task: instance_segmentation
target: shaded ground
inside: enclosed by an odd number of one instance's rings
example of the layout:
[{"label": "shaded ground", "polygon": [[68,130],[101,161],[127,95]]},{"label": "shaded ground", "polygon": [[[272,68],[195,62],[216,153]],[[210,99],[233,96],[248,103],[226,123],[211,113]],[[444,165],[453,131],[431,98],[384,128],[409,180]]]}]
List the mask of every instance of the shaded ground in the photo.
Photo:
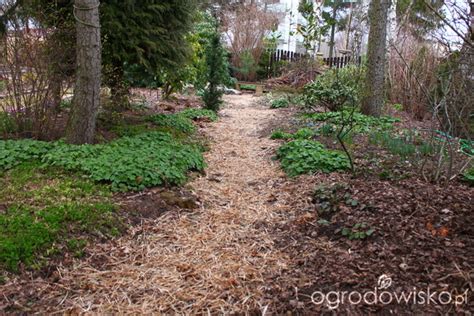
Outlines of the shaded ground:
[{"label": "shaded ground", "polygon": [[[206,157],[209,166],[205,176],[196,178],[188,187],[192,194],[163,195],[161,190],[149,190],[138,197],[122,196],[122,203],[128,211],[139,210],[129,235],[109,243],[99,244],[88,250],[88,258],[67,267],[59,266],[49,278],[17,278],[0,287],[0,307],[8,312],[15,311],[86,313],[255,314],[290,314],[313,315],[331,311],[327,306],[312,304],[310,295],[316,291],[372,291],[382,273],[392,278],[391,290],[399,291],[430,286],[435,290],[472,291],[473,261],[473,189],[463,186],[439,187],[417,181],[403,180],[396,182],[357,178],[339,174],[305,176],[288,180],[272,157],[279,143],[268,139],[269,126],[290,116],[288,110],[271,110],[259,105],[251,95],[227,97],[220,122],[205,125],[204,132],[212,139],[211,150]],[[463,313],[473,309],[471,296],[470,304],[438,306],[340,304],[337,313],[364,314]],[[373,235],[363,240],[350,240],[340,234],[340,229],[363,221],[376,230]],[[335,183],[345,183],[331,198],[332,212],[324,212],[322,194],[314,195],[315,186],[323,184],[330,187]],[[191,203],[180,208],[166,208],[166,199],[177,199],[183,203]]]}]

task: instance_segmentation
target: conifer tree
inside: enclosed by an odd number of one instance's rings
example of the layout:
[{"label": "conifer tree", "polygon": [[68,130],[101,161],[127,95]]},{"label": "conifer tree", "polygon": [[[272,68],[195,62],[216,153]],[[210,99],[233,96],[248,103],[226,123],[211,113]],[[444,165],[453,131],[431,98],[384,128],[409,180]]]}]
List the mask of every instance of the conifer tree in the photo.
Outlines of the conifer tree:
[{"label": "conifer tree", "polygon": [[206,108],[217,112],[222,104],[222,96],[223,92],[218,87],[223,84],[227,70],[224,62],[225,52],[221,43],[220,33],[218,31],[217,19],[214,23],[216,24],[215,31],[211,36],[210,41],[206,49],[206,58],[207,70],[206,77],[208,84],[204,92],[203,99]]},{"label": "conifer tree", "polygon": [[103,28],[103,43],[104,79],[107,85],[111,87],[114,100],[118,105],[127,106],[128,89],[124,82],[124,65],[139,65],[149,72],[154,73],[159,71],[175,69],[184,63],[189,56],[190,48],[185,38],[192,28],[196,11],[196,0],[173,0],[159,1],[155,0],[137,3],[133,0],[102,0],[101,16]]}]

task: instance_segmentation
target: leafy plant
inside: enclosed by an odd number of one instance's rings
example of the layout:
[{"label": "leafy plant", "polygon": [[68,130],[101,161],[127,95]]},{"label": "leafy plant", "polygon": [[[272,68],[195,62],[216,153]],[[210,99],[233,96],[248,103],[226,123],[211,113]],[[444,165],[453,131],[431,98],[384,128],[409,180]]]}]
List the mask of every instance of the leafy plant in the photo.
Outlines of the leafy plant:
[{"label": "leafy plant", "polygon": [[474,186],[474,168],[469,168],[463,175],[463,180],[467,182],[469,185]]},{"label": "leafy plant", "polygon": [[280,161],[283,168],[289,176],[296,176],[306,173],[310,173],[318,171],[327,172],[327,173],[339,170],[347,170],[350,166],[347,158],[342,152],[329,150],[324,147],[321,143],[314,141],[302,139],[298,139],[289,142],[280,147],[277,153],[277,157]]},{"label": "leafy plant", "polygon": [[271,139],[287,139],[285,140],[294,139],[309,139],[313,138],[313,137],[318,134],[312,129],[308,128],[302,128],[296,132],[292,134],[293,133],[282,132],[284,131],[278,130],[276,131],[272,134]]},{"label": "leafy plant", "polygon": [[405,158],[412,156],[425,156],[433,154],[435,150],[434,146],[423,141],[421,138],[417,137],[415,133],[411,132],[406,132],[401,136],[397,136],[385,131],[386,132],[375,132],[369,135],[369,142],[372,144],[379,145],[387,149],[391,153],[399,156]]},{"label": "leafy plant", "polygon": [[121,124],[116,126],[115,126],[110,130],[116,133],[119,137],[130,136],[135,136],[149,131],[153,129],[149,124],[137,124],[133,125],[127,124]]},{"label": "leafy plant", "polygon": [[72,100],[70,97],[69,99],[65,99],[61,100],[60,107],[62,109],[70,109],[72,104]]},{"label": "leafy plant", "polygon": [[186,109],[180,112],[179,115],[185,117],[189,119],[194,120],[202,118],[206,118],[212,121],[216,121],[218,120],[218,116],[217,115],[214,111],[206,109],[189,108],[191,109]]},{"label": "leafy plant", "polygon": [[218,118],[217,114],[214,111],[206,109],[199,109],[194,108],[190,109],[187,109],[175,114],[160,114],[149,116],[148,119],[150,121],[158,127],[167,128],[177,131],[184,134],[192,134],[196,129],[192,121],[198,119],[202,118],[206,118],[212,121],[216,121]]},{"label": "leafy plant", "polygon": [[336,111],[340,110],[345,106],[351,105],[353,100],[355,104],[359,104],[362,94],[362,85],[364,73],[363,69],[355,66],[349,66],[341,69],[332,69],[317,77],[315,81],[305,86],[304,93],[306,105],[311,107],[320,105],[325,107],[332,111]]},{"label": "leafy plant", "polygon": [[76,146],[60,144],[52,148],[48,153],[44,155],[42,161],[49,166],[58,166],[68,170],[84,173],[96,182],[111,182],[113,191],[142,190],[147,187],[152,187],[167,184],[174,185],[183,183],[186,179],[186,173],[191,170],[203,170],[205,165],[200,148],[196,145],[183,143],[173,138],[169,133],[157,132],[150,132],[131,137],[125,137],[105,145],[90,145]]},{"label": "leafy plant", "polygon": [[326,123],[322,127],[326,129],[327,132],[330,128],[329,125],[333,125],[331,129],[336,130],[341,122],[341,115],[344,117],[348,117],[352,116],[354,127],[354,132],[359,133],[367,133],[372,132],[375,130],[389,130],[393,128],[393,124],[400,121],[399,119],[386,116],[378,118],[370,116],[365,115],[358,112],[352,113],[349,109],[345,109],[341,112],[343,113],[335,111],[331,112],[311,113],[307,113],[302,116],[307,119],[311,122],[322,122]]},{"label": "leafy plant", "polygon": [[7,170],[12,168],[24,162],[29,161],[39,160],[50,150],[57,144],[26,139],[25,139],[23,140],[12,140],[0,141],[0,170]]},{"label": "leafy plant", "polygon": [[341,202],[345,200],[348,205],[348,203],[352,204],[352,201],[348,186],[342,183],[337,183],[330,185],[321,185],[316,188],[313,197],[313,201],[317,208],[319,216],[324,219],[329,220],[334,214],[340,210]]},{"label": "leafy plant", "polygon": [[293,136],[293,134],[289,133],[279,130],[273,132],[270,138],[274,140],[279,139],[285,139],[283,140],[291,139]]},{"label": "leafy plant", "polygon": [[299,129],[296,133],[293,134],[292,138],[295,139],[310,139],[317,135],[316,131],[312,129],[308,128],[301,128],[303,129]]},{"label": "leafy plant", "polygon": [[181,133],[186,134],[190,134],[194,132],[196,128],[191,120],[187,117],[183,115],[177,114],[157,114],[149,117],[148,119],[154,124],[159,127],[171,128]]},{"label": "leafy plant", "polygon": [[287,98],[278,98],[280,99],[276,99],[271,102],[271,106],[269,106],[273,109],[283,108],[287,108],[290,104]]},{"label": "leafy plant", "polygon": [[17,125],[15,121],[9,114],[4,112],[0,112],[0,138],[2,133],[5,134],[15,133],[17,129]]},{"label": "leafy plant", "polygon": [[398,104],[393,104],[392,106],[395,110],[400,112],[404,110],[404,108],[402,104],[396,103]]},{"label": "leafy plant", "polygon": [[474,141],[465,139],[460,139],[459,144],[460,142],[460,148],[463,153],[469,156],[474,156]]},{"label": "leafy plant", "polygon": [[342,229],[341,233],[344,237],[345,236],[351,240],[356,239],[364,239],[371,236],[375,231],[375,229],[373,228],[368,227],[366,223],[358,223],[353,226],[354,227],[348,228],[346,227]]}]

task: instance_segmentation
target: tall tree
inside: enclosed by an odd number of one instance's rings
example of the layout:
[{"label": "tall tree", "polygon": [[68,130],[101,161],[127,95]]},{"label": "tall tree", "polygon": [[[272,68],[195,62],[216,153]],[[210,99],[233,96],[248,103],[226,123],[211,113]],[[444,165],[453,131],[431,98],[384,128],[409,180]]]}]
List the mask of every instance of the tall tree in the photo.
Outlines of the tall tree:
[{"label": "tall tree", "polygon": [[94,141],[97,113],[99,108],[101,79],[101,44],[99,10],[100,0],[75,0],[74,5],[74,14],[76,21],[76,40],[77,60],[76,81],[72,105],[66,137],[69,143],[78,144],[92,143]]},{"label": "tall tree", "polygon": [[324,4],[326,8],[327,7],[331,9],[331,13],[323,11],[322,16],[326,23],[331,26],[330,36],[329,41],[329,59],[333,58],[335,51],[335,36],[337,27],[339,30],[343,28],[345,23],[345,16],[340,16],[341,11],[344,11],[348,4],[348,1],[340,0],[326,0]]},{"label": "tall tree", "polygon": [[111,87],[113,101],[117,106],[128,107],[128,89],[124,81],[124,73],[125,65],[138,65],[148,72],[155,74],[164,70],[173,71],[186,61],[191,52],[191,48],[185,38],[192,29],[197,1],[193,0],[172,0],[160,1],[154,0],[138,2],[134,0],[103,0],[101,11],[103,47],[104,79],[106,84]]},{"label": "tall tree", "polygon": [[367,71],[364,95],[362,102],[362,112],[367,115],[380,116],[385,96],[385,74],[387,33],[388,13],[391,4],[391,0],[372,0],[369,9],[369,22],[370,28],[369,33],[367,59]]},{"label": "tall tree", "polygon": [[397,0],[395,4],[394,3],[396,14],[396,20],[397,24],[402,26],[405,29],[409,29],[412,33],[414,35],[421,38],[425,37],[427,33],[440,27],[442,20],[438,14],[443,15],[441,9],[445,4],[446,0]]},{"label": "tall tree", "polygon": [[[124,67],[131,65],[142,68],[144,72],[155,74],[165,70],[172,71],[186,60],[191,50],[185,38],[193,26],[197,5],[197,0],[150,0],[146,1],[126,0],[101,0],[100,13],[102,45],[102,55],[104,83],[111,87],[113,100],[116,105],[126,107],[128,103],[128,88],[124,83]],[[31,10],[31,16],[39,21],[45,27],[67,35],[65,28],[74,23],[74,18],[72,14],[74,0],[18,0],[19,6]]]}]

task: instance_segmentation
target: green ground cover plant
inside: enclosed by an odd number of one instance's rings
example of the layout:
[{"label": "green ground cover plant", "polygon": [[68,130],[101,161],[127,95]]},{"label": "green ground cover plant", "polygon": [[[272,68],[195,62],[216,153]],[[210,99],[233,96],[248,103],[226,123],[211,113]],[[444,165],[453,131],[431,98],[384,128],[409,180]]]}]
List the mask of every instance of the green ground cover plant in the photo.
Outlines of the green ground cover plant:
[{"label": "green ground cover plant", "polygon": [[296,139],[285,144],[278,149],[277,156],[281,163],[282,167],[289,176],[297,176],[302,174],[320,171],[328,173],[340,170],[346,170],[350,168],[349,162],[346,156],[343,152],[325,149],[325,146],[318,142],[305,139]]},{"label": "green ground cover plant", "polygon": [[202,155],[203,147],[190,138],[195,130],[192,120],[201,117],[206,117],[215,121],[217,117],[213,111],[192,109],[180,113],[167,115],[162,114],[152,116],[148,119],[158,128],[163,130],[149,130],[147,125],[141,125],[131,126],[123,131],[123,135],[128,135],[106,144],[90,145],[70,145],[61,141],[55,142],[45,142],[25,139],[0,141],[0,170],[9,170],[23,163],[40,162],[44,166],[57,167],[82,174],[99,183],[109,183],[114,191],[142,190],[147,187],[166,185],[178,185],[185,182],[187,173],[192,170],[201,171],[206,167]]},{"label": "green ground cover plant", "polygon": [[61,253],[65,251],[72,251],[76,255],[80,255],[87,244],[87,235],[107,237],[115,236],[119,234],[123,226],[116,213],[116,208],[111,199],[112,195],[108,186],[101,185],[81,176],[50,168],[43,168],[37,163],[27,163],[11,170],[0,172],[0,205],[4,208],[0,213],[0,269],[17,270],[21,261],[26,267],[40,267],[47,258]]},{"label": "green ground cover plant", "polygon": [[294,139],[310,139],[317,135],[318,133],[314,130],[310,128],[303,128],[296,131],[298,132],[292,133],[288,133],[281,130],[278,130],[272,133],[271,138],[272,139],[281,139],[285,140]]},{"label": "green ground cover plant", "polygon": [[435,151],[435,147],[432,145],[422,140],[421,137],[417,137],[412,131],[406,131],[401,135],[395,135],[392,133],[385,131],[380,131],[369,134],[369,142],[374,145],[379,145],[386,149],[391,153],[400,157],[405,158],[416,155],[419,156],[425,156],[433,154]]},{"label": "green ground cover plant", "polygon": [[288,99],[286,98],[279,98],[272,101],[270,106],[272,109],[285,108],[289,107],[290,103]]},{"label": "green ground cover plant", "polygon": [[378,118],[362,114],[358,112],[353,112],[349,109],[345,109],[341,111],[314,113],[306,113],[302,115],[303,119],[306,119],[310,122],[316,123],[323,122],[326,129],[332,128],[335,131],[340,124],[343,117],[346,122],[352,120],[354,125],[354,132],[359,133],[368,133],[375,130],[391,130],[394,123],[400,122],[400,120],[396,118],[385,116]]}]

